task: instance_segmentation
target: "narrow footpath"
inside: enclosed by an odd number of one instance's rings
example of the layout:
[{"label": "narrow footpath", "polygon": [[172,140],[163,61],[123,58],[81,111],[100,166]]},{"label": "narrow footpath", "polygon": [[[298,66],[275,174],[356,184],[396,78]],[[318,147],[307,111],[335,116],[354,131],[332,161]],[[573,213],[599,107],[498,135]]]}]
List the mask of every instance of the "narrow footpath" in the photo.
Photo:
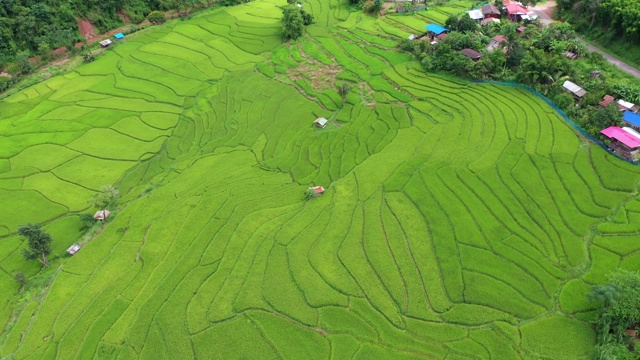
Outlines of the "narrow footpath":
[{"label": "narrow footpath", "polygon": [[[592,52],[597,52],[603,55],[604,58],[610,63],[616,66],[623,71],[639,79],[640,79],[640,70],[607,53],[588,43],[582,38],[578,37],[587,47]],[[543,4],[531,8],[538,16],[542,24],[546,26],[554,20],[551,17],[556,5],[554,0],[549,0]]]}]

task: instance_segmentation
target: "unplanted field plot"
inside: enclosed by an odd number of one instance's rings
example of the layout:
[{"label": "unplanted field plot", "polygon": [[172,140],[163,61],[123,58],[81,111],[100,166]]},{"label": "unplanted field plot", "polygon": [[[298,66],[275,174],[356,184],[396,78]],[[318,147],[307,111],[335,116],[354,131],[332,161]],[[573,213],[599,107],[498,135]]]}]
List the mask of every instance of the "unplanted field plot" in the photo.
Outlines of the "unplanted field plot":
[{"label": "unplanted field plot", "polygon": [[[588,357],[596,338],[587,320],[593,309],[585,294],[617,267],[638,267],[640,204],[636,192],[640,170],[579,139],[553,110],[529,92],[425,73],[410,57],[395,50],[396,42],[432,22],[469,8],[470,2],[455,2],[414,14],[376,18],[345,9],[338,0],[311,0],[302,6],[316,17],[307,34],[295,44],[280,45],[281,0],[257,0],[236,7],[208,9],[186,21],[177,21],[134,34],[74,72],[44,82],[0,102],[0,284],[0,324],[6,324],[14,307],[10,296],[18,290],[8,274],[38,272],[38,263],[25,263],[19,253],[24,241],[14,234],[20,223],[43,222],[54,237],[53,251],[60,270],[43,300],[29,302],[0,339],[0,356],[14,358],[93,358],[156,359],[161,352],[169,358],[406,358],[579,359]],[[80,213],[92,210],[86,201],[106,183],[121,188],[123,198],[112,220],[71,259],[63,251],[80,237]],[[321,196],[306,198],[306,189],[317,184],[327,189]],[[306,68],[333,76],[313,79],[302,74]],[[335,80],[351,85],[344,98],[337,93]],[[318,116],[330,119],[324,129],[312,125]]]}]

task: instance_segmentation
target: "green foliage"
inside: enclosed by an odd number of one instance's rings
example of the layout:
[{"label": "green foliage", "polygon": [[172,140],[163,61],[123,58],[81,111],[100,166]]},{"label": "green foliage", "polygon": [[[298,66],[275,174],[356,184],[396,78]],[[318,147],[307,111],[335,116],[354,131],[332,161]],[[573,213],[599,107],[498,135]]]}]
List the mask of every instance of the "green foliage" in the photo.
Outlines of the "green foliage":
[{"label": "green foliage", "polygon": [[161,24],[165,22],[166,20],[165,16],[163,12],[158,10],[157,10],[150,12],[147,17],[148,21],[154,24]]},{"label": "green foliage", "polygon": [[620,270],[609,275],[608,283],[594,286],[588,297],[593,301],[601,303],[595,323],[599,344],[603,345],[608,343],[619,344],[624,343],[625,339],[625,330],[630,327],[636,327],[640,322],[640,272],[631,272],[624,270]]},{"label": "green foliage", "polygon": [[304,29],[305,23],[305,19],[302,13],[301,9],[295,6],[288,6],[283,9],[283,16],[281,22],[282,22],[283,30],[282,36],[285,41],[295,40],[302,36]]},{"label": "green foliage", "polygon": [[96,193],[90,200],[89,198],[89,202],[94,208],[101,209],[105,209],[114,207],[117,203],[120,196],[119,191],[112,185],[103,185],[100,192]]},{"label": "green foliage", "polygon": [[19,227],[17,233],[27,239],[28,243],[28,249],[23,249],[22,253],[25,259],[30,260],[37,260],[42,263],[45,267],[49,265],[47,257],[51,252],[51,242],[52,240],[50,235],[41,229],[41,226],[36,224],[27,224]]},{"label": "green foliage", "polygon": [[22,292],[24,288],[28,283],[28,279],[24,272],[18,272],[14,274],[14,281],[19,284],[20,290],[18,291]]}]

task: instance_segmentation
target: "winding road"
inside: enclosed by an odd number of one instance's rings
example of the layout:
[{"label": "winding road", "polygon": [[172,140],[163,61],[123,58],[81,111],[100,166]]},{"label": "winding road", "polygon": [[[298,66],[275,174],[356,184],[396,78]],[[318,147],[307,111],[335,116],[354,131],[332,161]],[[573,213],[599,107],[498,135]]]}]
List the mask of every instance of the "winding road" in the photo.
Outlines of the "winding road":
[{"label": "winding road", "polygon": [[[589,51],[600,53],[610,63],[616,66],[623,71],[639,79],[640,79],[640,70],[607,53],[588,43],[579,37],[580,40],[585,43]],[[548,14],[553,12],[553,8],[555,8],[555,1],[551,0],[531,8],[539,17],[542,24],[547,25],[554,20]]]}]

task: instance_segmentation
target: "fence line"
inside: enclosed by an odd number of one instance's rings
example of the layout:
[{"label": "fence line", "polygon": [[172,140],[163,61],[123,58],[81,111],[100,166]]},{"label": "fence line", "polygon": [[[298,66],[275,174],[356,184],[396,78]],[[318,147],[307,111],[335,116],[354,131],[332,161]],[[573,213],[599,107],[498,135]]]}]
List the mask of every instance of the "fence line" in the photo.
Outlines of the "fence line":
[{"label": "fence line", "polygon": [[577,131],[585,137],[601,147],[610,154],[618,158],[634,165],[639,165],[639,163],[625,158],[615,153],[606,145],[588,133],[581,127],[573,121],[554,103],[549,99],[531,87],[523,84],[502,82],[487,80],[472,80],[472,82],[482,84],[490,84],[511,87],[524,89],[532,93],[553,108],[561,117],[567,123],[575,130]]}]

